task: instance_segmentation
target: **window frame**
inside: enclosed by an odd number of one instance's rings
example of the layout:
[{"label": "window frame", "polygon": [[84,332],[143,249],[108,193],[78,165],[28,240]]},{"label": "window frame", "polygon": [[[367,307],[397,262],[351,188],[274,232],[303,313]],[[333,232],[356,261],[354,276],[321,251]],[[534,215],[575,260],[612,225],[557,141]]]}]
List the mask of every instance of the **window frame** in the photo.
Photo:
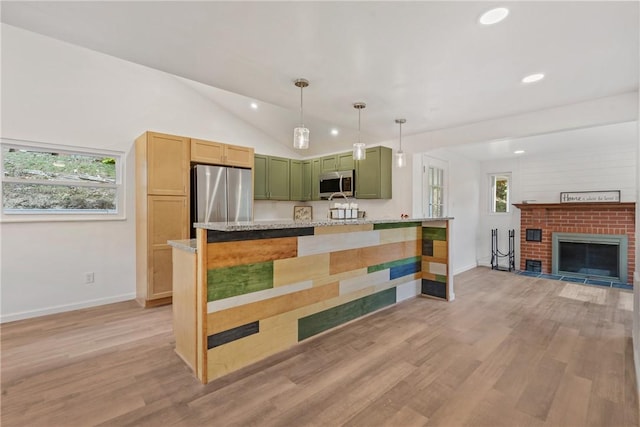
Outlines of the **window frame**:
[{"label": "window frame", "polygon": [[[510,207],[511,203],[512,181],[512,176],[511,172],[502,172],[498,173],[488,173],[489,183],[489,213],[493,215],[506,215],[511,213],[512,211]],[[497,196],[496,194],[497,188],[496,186],[497,178],[506,178],[507,184],[506,207],[506,212],[500,212],[496,211]]]},{"label": "window frame", "polygon": [[[120,151],[73,146],[7,138],[0,138],[0,198],[0,222],[4,223],[17,222],[45,222],[68,221],[103,221],[126,220],[125,196],[126,192],[124,174],[126,167],[125,153]],[[27,180],[4,176],[4,151],[6,147],[21,150],[30,149],[34,151],[53,152],[76,155],[107,157],[115,158],[115,183],[106,185],[92,183],[61,181]],[[33,184],[98,188],[114,188],[116,192],[115,201],[116,206],[114,210],[95,210],[37,209],[25,210],[17,209],[13,210],[5,209],[4,205],[3,188],[5,183],[26,183]]]}]

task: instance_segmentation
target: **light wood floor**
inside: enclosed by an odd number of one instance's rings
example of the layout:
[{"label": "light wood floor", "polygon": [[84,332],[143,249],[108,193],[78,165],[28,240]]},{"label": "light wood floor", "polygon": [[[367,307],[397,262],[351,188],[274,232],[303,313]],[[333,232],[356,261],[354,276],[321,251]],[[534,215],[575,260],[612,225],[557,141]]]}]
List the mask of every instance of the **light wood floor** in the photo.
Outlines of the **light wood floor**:
[{"label": "light wood floor", "polygon": [[141,310],[133,301],[2,325],[2,426],[8,426],[173,425],[200,426],[257,425],[388,426],[638,426],[638,409],[631,338],[631,292],[531,278],[479,268],[456,276],[456,301],[448,303],[422,298],[413,299],[317,337],[282,354],[202,387],[173,351],[170,307]]}]

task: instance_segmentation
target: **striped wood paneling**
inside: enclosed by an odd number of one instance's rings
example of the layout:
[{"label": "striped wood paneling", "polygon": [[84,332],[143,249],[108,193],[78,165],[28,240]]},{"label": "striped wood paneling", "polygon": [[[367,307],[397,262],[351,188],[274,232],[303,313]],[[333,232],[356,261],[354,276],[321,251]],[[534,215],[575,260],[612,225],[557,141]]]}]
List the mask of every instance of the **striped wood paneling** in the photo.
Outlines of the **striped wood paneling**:
[{"label": "striped wood paneling", "polygon": [[386,244],[377,246],[334,252],[330,253],[330,274],[335,274],[358,268],[365,268],[370,266],[405,258],[421,255],[421,241],[417,240],[415,241],[410,241]]},{"label": "striped wood paneling", "polygon": [[329,285],[296,292],[216,312],[208,314],[207,319],[208,327],[207,329],[209,334],[220,332],[255,320],[263,319],[290,311],[338,296],[339,294],[337,282]]}]

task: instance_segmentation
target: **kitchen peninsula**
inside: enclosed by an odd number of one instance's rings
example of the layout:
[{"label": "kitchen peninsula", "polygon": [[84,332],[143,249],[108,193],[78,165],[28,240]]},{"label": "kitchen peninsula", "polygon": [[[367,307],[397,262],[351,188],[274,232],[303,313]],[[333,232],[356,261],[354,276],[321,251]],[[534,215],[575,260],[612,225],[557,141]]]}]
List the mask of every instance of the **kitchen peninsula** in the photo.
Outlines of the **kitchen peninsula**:
[{"label": "kitchen peninsula", "polygon": [[196,223],[196,240],[173,241],[173,304],[176,351],[204,383],[249,365],[325,331],[403,300],[419,295],[448,300],[453,298],[453,285],[449,259],[449,235],[451,218],[434,219],[374,220],[264,221],[233,223]]}]

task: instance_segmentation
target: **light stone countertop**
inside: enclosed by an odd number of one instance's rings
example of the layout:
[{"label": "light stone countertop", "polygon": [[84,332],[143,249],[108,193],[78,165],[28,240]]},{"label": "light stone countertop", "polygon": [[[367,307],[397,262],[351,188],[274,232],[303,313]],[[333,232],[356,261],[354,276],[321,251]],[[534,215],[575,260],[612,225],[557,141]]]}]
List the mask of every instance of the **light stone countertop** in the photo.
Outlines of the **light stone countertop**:
[{"label": "light stone countertop", "polygon": [[371,219],[367,218],[355,219],[323,219],[307,221],[297,221],[285,219],[276,220],[228,222],[195,223],[193,227],[217,231],[224,231],[228,232],[279,229],[316,227],[350,225],[394,223],[431,222],[449,220],[454,219],[451,217],[443,217],[441,218],[418,218],[396,219],[391,218]]},{"label": "light stone countertop", "polygon": [[195,253],[197,252],[197,246],[196,239],[187,239],[183,240],[169,240],[168,243],[172,247],[183,250],[188,252]]}]

